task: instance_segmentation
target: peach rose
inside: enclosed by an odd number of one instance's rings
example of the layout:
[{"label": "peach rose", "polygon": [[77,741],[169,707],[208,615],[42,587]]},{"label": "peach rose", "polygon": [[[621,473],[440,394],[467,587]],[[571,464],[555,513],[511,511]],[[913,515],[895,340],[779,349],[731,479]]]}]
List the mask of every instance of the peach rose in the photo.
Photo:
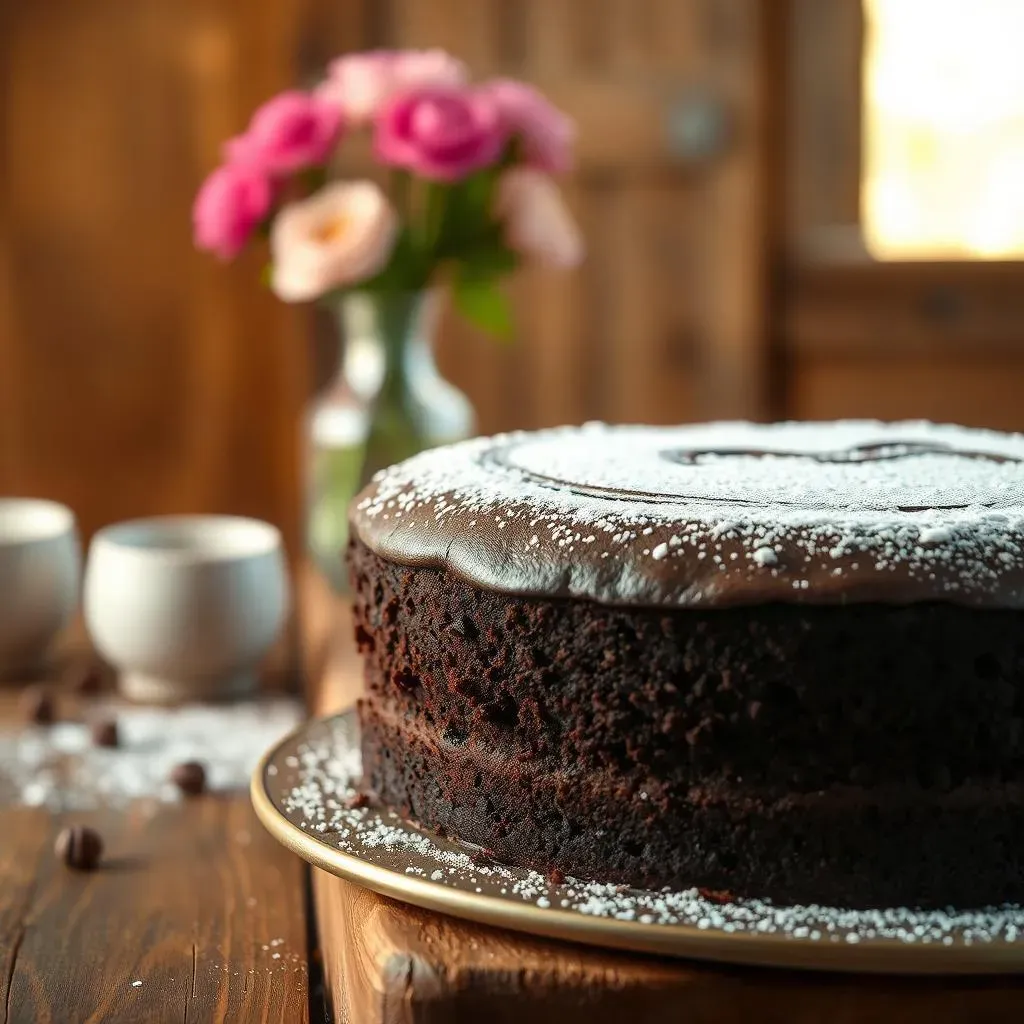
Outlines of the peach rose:
[{"label": "peach rose", "polygon": [[371,277],[384,267],[390,257],[398,228],[397,216],[381,189],[371,181],[331,183],[309,198],[284,205],[273,222],[270,238],[273,268],[270,288],[285,302],[299,302],[317,298],[336,288],[355,284]]},{"label": "peach rose", "polygon": [[506,245],[524,256],[552,266],[568,268],[578,265],[584,256],[584,246],[580,232],[554,181],[544,173],[530,168],[516,167],[505,172],[499,180],[495,195],[494,214],[504,225]]}]

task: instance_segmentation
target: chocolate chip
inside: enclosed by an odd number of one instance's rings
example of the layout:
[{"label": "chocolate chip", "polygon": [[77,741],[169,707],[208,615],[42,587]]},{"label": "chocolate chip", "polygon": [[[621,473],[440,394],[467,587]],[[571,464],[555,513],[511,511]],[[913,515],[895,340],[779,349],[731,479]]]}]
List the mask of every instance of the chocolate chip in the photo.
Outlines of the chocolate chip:
[{"label": "chocolate chip", "polygon": [[103,850],[102,839],[96,831],[86,826],[73,826],[62,830],[57,837],[54,848],[57,856],[71,869],[92,871],[99,863]]},{"label": "chocolate chip", "polygon": [[369,803],[369,798],[367,794],[362,792],[358,792],[345,800],[345,808],[349,810],[361,809],[367,807]]},{"label": "chocolate chip", "polygon": [[92,741],[95,746],[113,748],[119,746],[119,737],[117,721],[113,718],[103,718],[93,721],[90,728]]},{"label": "chocolate chip", "polygon": [[55,707],[53,697],[49,687],[37,685],[26,688],[21,697],[21,709],[26,720],[39,725],[49,725],[55,720]]},{"label": "chocolate chip", "polygon": [[66,678],[66,685],[74,692],[82,696],[91,696],[97,694],[102,689],[102,676],[97,666],[90,663],[74,665],[68,672]]},{"label": "chocolate chip", "polygon": [[173,768],[170,776],[171,780],[185,796],[194,796],[199,795],[204,791],[206,784],[206,774],[204,766],[198,762],[191,761],[178,764]]}]

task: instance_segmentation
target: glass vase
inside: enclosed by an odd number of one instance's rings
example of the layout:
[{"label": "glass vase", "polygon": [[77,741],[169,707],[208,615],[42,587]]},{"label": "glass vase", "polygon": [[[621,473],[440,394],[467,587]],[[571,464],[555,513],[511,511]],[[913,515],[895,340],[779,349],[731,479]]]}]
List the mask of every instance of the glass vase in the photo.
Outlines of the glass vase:
[{"label": "glass vase", "polygon": [[309,487],[307,502],[307,548],[316,565],[339,594],[348,590],[344,556],[348,535],[347,507],[353,496],[381,469],[431,447],[467,438],[475,431],[475,415],[467,397],[439,374],[434,358],[434,342],[443,296],[436,290],[400,294],[348,293],[337,304],[336,316],[343,347],[339,370],[328,388],[313,403],[307,420]]}]

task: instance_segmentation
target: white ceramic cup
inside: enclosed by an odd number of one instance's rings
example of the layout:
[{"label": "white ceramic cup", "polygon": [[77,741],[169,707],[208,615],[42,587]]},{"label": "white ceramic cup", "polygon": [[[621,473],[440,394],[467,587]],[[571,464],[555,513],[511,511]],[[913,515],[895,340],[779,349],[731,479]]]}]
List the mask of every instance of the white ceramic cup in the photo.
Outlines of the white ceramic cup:
[{"label": "white ceramic cup", "polygon": [[44,666],[49,649],[57,635],[70,619],[78,604],[81,568],[80,546],[74,516],[69,508],[51,501],[27,498],[0,498],[0,677],[10,679],[31,675]]},{"label": "white ceramic cup", "polygon": [[136,701],[165,703],[193,699],[223,699],[249,693],[257,686],[257,668],[281,631],[289,606],[290,595],[280,533],[274,526],[254,519],[226,516],[168,516],[119,523],[100,530],[91,543],[86,572],[84,607],[87,628],[98,651],[118,670],[121,693]]}]

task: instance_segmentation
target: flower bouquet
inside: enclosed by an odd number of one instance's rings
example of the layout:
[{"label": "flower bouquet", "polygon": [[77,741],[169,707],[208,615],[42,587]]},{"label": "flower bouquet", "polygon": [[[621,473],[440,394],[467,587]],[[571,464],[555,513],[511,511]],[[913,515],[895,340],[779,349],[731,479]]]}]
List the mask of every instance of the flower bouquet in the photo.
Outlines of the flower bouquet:
[{"label": "flower bouquet", "polygon": [[[337,298],[346,291],[407,295],[443,282],[450,287],[457,311],[492,334],[508,335],[511,319],[496,283],[526,258],[561,267],[574,265],[582,257],[582,241],[551,176],[571,168],[573,124],[532,87],[509,79],[470,85],[463,64],[441,50],[356,53],[333,61],[323,82],[311,91],[284,91],[256,111],[245,133],[225,143],[224,162],[203,183],[194,206],[195,244],[227,260],[236,256],[257,232],[267,233],[270,244],[269,286],[285,302]],[[370,131],[374,160],[387,174],[386,188],[371,180],[340,180],[336,162],[346,139],[356,131]]]},{"label": "flower bouquet", "polygon": [[[499,339],[511,336],[513,320],[498,282],[525,261],[560,267],[574,266],[584,254],[581,238],[553,177],[571,168],[574,131],[570,120],[527,83],[504,79],[472,84],[462,63],[443,51],[368,51],[332,61],[322,82],[309,91],[289,90],[257,109],[245,133],[225,143],[222,164],[202,183],[193,208],[195,245],[230,261],[259,234],[270,240],[266,284],[285,302],[321,301],[336,310],[347,335],[341,382],[315,408],[311,417],[313,488],[309,513],[310,547],[336,582],[345,538],[347,500],[376,470],[434,444],[469,435],[474,425],[467,399],[437,374],[429,341],[439,292],[449,291],[456,312]],[[375,167],[371,177],[351,181],[340,173],[345,146],[361,133],[369,135]],[[350,416],[353,392],[364,402],[360,416]]]}]

